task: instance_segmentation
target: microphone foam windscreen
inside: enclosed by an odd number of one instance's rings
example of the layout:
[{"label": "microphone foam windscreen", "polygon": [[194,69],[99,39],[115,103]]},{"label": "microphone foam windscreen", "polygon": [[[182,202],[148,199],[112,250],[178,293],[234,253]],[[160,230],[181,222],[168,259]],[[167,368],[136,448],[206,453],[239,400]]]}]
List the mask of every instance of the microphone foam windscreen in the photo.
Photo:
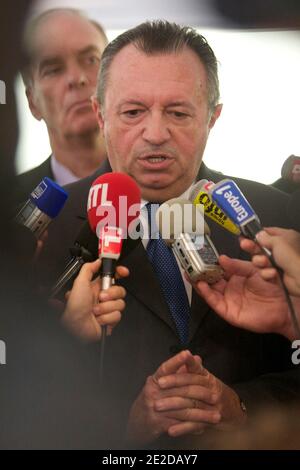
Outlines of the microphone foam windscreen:
[{"label": "microphone foam windscreen", "polygon": [[140,209],[141,195],[140,190],[133,178],[126,174],[122,173],[107,173],[100,176],[93,182],[89,192],[87,209],[89,222],[92,230],[99,234],[101,227],[120,227],[126,234],[130,229],[130,224],[136,220],[140,214]]},{"label": "microphone foam windscreen", "polygon": [[203,210],[202,206],[196,206],[186,199],[175,198],[167,201],[160,206],[156,214],[156,223],[162,238],[168,243],[173,243],[181,233],[191,233],[199,235],[210,234],[210,230],[204,219]]},{"label": "microphone foam windscreen", "polygon": [[202,179],[193,185],[190,192],[189,200],[192,202],[194,201],[200,191],[203,190],[204,186],[208,183],[208,180],[204,179]]},{"label": "microphone foam windscreen", "polygon": [[56,183],[46,176],[32,192],[29,197],[32,202],[40,209],[40,211],[46,214],[51,218],[55,218],[63,207],[68,197],[68,193],[61,187]]}]

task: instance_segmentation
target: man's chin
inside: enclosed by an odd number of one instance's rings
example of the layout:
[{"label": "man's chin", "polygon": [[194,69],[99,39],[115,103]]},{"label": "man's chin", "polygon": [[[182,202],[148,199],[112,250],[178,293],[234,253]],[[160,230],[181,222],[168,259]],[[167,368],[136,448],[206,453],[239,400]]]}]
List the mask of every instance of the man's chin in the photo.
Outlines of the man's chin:
[{"label": "man's chin", "polygon": [[148,185],[143,185],[139,184],[140,188],[141,188],[142,198],[148,201],[163,202],[175,197],[179,197],[185,190],[182,186],[174,182],[167,184],[157,183],[150,186]]},{"label": "man's chin", "polygon": [[100,130],[98,124],[95,120],[91,119],[87,119],[85,120],[80,122],[72,123],[72,126],[70,134],[71,134],[75,136],[83,136],[91,134],[99,134]]}]

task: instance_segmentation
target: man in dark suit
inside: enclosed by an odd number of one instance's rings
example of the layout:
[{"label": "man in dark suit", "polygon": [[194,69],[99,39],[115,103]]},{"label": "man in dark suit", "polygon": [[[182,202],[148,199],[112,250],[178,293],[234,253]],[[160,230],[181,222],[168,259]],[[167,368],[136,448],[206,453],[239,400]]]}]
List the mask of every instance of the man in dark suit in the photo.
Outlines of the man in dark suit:
[{"label": "man in dark suit", "polygon": [[[129,413],[127,438],[133,446],[176,446],[178,437],[203,432],[208,424],[224,430],[228,426],[243,423],[255,408],[270,402],[277,403],[298,398],[300,380],[297,371],[285,372],[291,367],[289,346],[283,338],[254,334],[232,327],[214,313],[202,299],[185,286],[189,306],[188,339],[182,340],[166,294],[147,252],[147,241],[134,243],[128,240],[124,247],[121,263],[130,269],[130,278],[121,282],[128,292],[124,315],[108,344],[107,356],[110,360],[110,366],[107,370],[107,385],[120,389],[118,406]],[[204,178],[217,182],[225,177],[205,167],[202,158],[208,136],[220,113],[217,62],[213,52],[204,38],[192,30],[163,22],[143,24],[122,34],[107,47],[102,58],[97,96],[94,106],[105,137],[111,169],[131,174],[142,190],[142,213],[147,202],[163,202],[171,198],[186,196],[195,179]],[[69,256],[66,247],[72,245],[76,233],[86,218],[86,203],[89,187],[96,175],[109,171],[107,164],[90,178],[69,186],[69,199],[64,211],[50,229],[48,244],[43,255],[44,265],[51,264],[57,274]],[[236,178],[237,183],[261,218],[263,224],[285,226],[286,197],[278,191],[260,184]],[[242,257],[237,239],[217,226],[211,224],[213,241],[220,252],[236,258]],[[172,278],[175,272],[171,270],[166,276]]]},{"label": "man in dark suit", "polygon": [[102,52],[107,43],[107,39],[104,31],[100,25],[84,16],[80,11],[71,9],[53,9],[43,13],[29,22],[25,30],[24,43],[29,62],[23,73],[29,107],[34,117],[45,122],[47,127],[52,153],[50,157],[39,166],[20,175],[18,179],[19,187],[16,197],[18,202],[22,202],[41,180],[45,175],[51,178],[61,185],[65,185],[85,177],[94,172],[105,158],[105,152],[103,138],[98,126],[92,109],[90,100],[95,91],[98,70]]}]

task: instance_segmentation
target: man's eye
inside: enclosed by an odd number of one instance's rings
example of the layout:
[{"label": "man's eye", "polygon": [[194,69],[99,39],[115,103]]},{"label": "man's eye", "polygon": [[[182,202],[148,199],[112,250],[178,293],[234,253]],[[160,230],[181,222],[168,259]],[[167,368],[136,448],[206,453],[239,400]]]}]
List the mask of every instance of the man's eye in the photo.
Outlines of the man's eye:
[{"label": "man's eye", "polygon": [[123,112],[124,115],[130,117],[136,117],[140,115],[143,111],[142,109],[129,109],[131,110],[127,110]]},{"label": "man's eye", "polygon": [[175,118],[182,119],[188,117],[188,114],[183,112],[177,111],[172,111],[170,112]]},{"label": "man's eye", "polygon": [[44,75],[46,76],[58,74],[61,70],[61,67],[55,66],[57,67],[52,67],[44,70]]},{"label": "man's eye", "polygon": [[100,62],[100,58],[98,56],[94,55],[93,56],[89,56],[87,59],[87,63],[91,64],[92,65],[98,65]]}]

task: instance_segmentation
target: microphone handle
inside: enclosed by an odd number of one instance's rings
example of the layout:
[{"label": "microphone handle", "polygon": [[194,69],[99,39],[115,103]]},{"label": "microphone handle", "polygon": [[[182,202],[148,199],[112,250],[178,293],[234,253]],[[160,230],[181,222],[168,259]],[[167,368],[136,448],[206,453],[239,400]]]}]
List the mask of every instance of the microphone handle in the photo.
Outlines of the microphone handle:
[{"label": "microphone handle", "polygon": [[53,287],[51,291],[51,298],[55,298],[60,292],[67,284],[70,280],[75,278],[79,272],[83,264],[87,262],[93,261],[93,257],[89,251],[85,248],[76,244],[70,251],[73,256],[69,263],[67,265],[65,270]]},{"label": "microphone handle", "polygon": [[[114,278],[116,266],[116,260],[111,258],[101,257],[100,280],[101,278],[101,290],[106,290],[114,284]],[[103,381],[104,373],[104,365],[105,347],[107,332],[107,325],[102,325],[102,331],[100,349],[100,383],[104,382]]]},{"label": "microphone handle", "polygon": [[78,256],[69,263],[66,269],[62,275],[53,287],[51,291],[51,298],[55,298],[57,295],[63,288],[68,282],[71,279],[77,275],[85,261],[83,257],[82,256]]}]

